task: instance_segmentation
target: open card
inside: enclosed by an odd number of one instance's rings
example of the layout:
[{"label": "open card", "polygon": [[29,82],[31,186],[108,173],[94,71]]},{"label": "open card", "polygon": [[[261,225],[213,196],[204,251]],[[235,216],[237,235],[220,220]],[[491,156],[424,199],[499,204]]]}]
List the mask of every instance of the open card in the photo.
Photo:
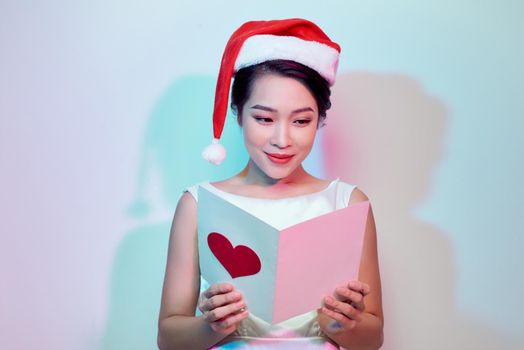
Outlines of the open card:
[{"label": "open card", "polygon": [[369,201],[361,202],[351,205],[280,230],[275,228],[251,214],[204,188],[199,185],[198,200],[198,244],[201,275],[211,284],[225,282],[231,283],[243,293],[250,312],[265,321],[272,324],[279,323],[293,317],[316,309],[320,307],[323,296],[332,294],[336,286],[358,278],[358,274],[364,234],[369,208]]}]

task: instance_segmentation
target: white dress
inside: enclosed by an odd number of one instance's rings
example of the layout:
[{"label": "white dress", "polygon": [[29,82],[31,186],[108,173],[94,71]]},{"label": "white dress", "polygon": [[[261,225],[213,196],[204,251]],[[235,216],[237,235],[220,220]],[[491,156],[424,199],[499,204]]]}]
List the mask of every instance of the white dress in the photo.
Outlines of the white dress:
[{"label": "white dress", "polygon": [[[198,203],[198,187],[201,186],[269,223],[278,229],[282,229],[306,220],[347,206],[351,194],[356,186],[341,181],[337,178],[330,183],[325,189],[314,193],[277,199],[263,199],[232,194],[218,189],[208,182],[204,182],[193,186],[187,189]],[[338,349],[340,348],[321,331],[316,318],[317,314],[316,310],[297,316],[277,324],[270,324],[251,314],[241,322],[237,330],[210,349],[258,349],[301,349],[308,350],[331,349]],[[201,291],[207,288],[207,283],[202,282]]]}]

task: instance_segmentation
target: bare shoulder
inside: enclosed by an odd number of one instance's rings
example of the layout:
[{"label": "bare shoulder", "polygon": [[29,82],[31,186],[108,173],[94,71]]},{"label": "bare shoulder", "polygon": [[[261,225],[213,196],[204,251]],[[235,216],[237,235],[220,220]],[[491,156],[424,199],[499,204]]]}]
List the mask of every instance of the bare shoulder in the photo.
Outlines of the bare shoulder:
[{"label": "bare shoulder", "polygon": [[365,193],[357,187],[358,188],[354,188],[352,192],[349,200],[349,204],[352,204],[365,201],[369,201],[369,199]]},{"label": "bare shoulder", "polygon": [[179,211],[196,210],[197,206],[197,202],[193,196],[190,192],[186,191],[182,195],[179,200],[177,206],[176,211]]},{"label": "bare shoulder", "polygon": [[179,200],[174,214],[173,221],[172,231],[180,225],[175,225],[178,223],[183,225],[190,221],[196,221],[197,211],[197,203],[195,199],[192,194],[188,192],[184,192]]}]

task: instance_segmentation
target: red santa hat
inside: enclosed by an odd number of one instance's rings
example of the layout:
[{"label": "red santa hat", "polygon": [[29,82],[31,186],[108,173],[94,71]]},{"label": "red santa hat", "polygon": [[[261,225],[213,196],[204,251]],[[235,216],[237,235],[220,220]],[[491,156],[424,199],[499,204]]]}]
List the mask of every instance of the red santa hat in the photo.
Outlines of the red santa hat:
[{"label": "red santa hat", "polygon": [[294,18],[292,19],[261,21],[254,21],[246,22],[233,33],[227,44],[223,54],[216,87],[213,117],[213,130],[214,138],[212,144],[206,147],[202,153],[203,158],[218,166],[225,158],[226,152],[224,147],[218,143],[223,129],[227,112],[229,92],[232,76],[241,68],[271,60],[283,59],[297,62],[316,70],[332,87],[334,83],[341,49],[339,45],[331,40],[319,27],[312,22],[304,19]]}]

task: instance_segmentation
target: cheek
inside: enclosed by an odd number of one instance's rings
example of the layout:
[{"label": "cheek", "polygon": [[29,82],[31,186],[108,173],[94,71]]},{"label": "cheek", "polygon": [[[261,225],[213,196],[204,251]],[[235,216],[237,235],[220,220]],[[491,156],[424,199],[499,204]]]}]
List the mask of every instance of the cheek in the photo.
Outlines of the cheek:
[{"label": "cheek", "polygon": [[307,130],[302,130],[296,137],[297,144],[299,144],[303,147],[312,147],[313,144],[315,139],[316,133],[316,129],[312,128]]},{"label": "cheek", "polygon": [[244,140],[252,144],[260,145],[264,144],[271,138],[272,128],[258,124],[257,122],[250,118],[243,120],[243,130]]},{"label": "cheek", "polygon": [[250,125],[244,125],[243,129],[244,143],[245,143],[247,147],[252,146],[259,146],[264,144],[265,137],[263,132],[264,131],[259,129],[255,128]]}]

